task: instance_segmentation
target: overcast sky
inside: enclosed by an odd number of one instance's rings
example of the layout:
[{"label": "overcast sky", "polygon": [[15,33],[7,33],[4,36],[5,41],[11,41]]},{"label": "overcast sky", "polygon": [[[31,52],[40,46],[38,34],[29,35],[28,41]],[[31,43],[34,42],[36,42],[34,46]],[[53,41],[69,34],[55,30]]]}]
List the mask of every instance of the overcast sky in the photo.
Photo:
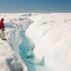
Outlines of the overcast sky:
[{"label": "overcast sky", "polygon": [[1,14],[3,12],[71,12],[71,0],[0,0],[0,10]]}]

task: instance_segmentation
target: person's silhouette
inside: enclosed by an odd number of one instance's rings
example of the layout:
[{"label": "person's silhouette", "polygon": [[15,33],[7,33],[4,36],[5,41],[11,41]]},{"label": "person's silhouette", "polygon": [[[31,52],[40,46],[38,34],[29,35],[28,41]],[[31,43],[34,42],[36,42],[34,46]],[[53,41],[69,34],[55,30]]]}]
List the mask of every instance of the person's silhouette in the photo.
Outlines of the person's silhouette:
[{"label": "person's silhouette", "polygon": [[1,18],[0,23],[0,24],[1,36],[2,40],[6,40],[5,37],[5,32],[4,34],[5,29],[4,22],[4,18]]}]

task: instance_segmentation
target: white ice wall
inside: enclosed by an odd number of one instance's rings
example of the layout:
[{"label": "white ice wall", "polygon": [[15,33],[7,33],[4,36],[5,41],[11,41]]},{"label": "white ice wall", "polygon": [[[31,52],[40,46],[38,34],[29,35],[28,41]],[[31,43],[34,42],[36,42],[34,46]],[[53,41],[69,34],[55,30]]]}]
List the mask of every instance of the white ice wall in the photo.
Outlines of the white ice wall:
[{"label": "white ice wall", "polygon": [[55,13],[51,14],[44,14],[40,16],[42,17],[35,16],[35,20],[34,18],[35,22],[32,24],[31,24],[26,33],[29,38],[31,38],[31,39],[35,44],[35,46],[34,53],[37,58],[40,59],[44,56],[45,62],[45,63],[47,66],[48,67],[53,71],[71,71],[71,13],[64,13],[66,14],[60,13]]}]

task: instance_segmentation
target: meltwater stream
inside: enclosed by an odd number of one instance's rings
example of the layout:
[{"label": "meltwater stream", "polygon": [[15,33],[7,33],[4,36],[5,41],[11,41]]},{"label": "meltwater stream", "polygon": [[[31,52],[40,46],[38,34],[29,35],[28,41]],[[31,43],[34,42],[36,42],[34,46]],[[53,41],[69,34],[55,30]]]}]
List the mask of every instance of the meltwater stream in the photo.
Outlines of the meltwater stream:
[{"label": "meltwater stream", "polygon": [[[22,27],[21,25],[21,27],[19,26],[17,27],[16,25],[16,27],[11,33],[9,38],[9,42],[13,48],[14,49],[18,52],[22,59],[25,63],[27,65],[28,71],[47,71],[46,67],[44,63],[44,56],[43,59],[41,61],[36,58],[33,52],[33,51],[35,47],[35,46],[31,40],[31,39],[26,36],[25,32]],[[19,29],[19,27],[20,27],[20,28]],[[11,35],[12,35],[12,36],[11,37]],[[20,42],[20,40],[21,40],[21,41]]]},{"label": "meltwater stream", "polygon": [[[38,70],[39,71],[39,69],[36,67],[40,67],[40,69],[44,66],[44,58],[40,61],[35,57],[33,52],[35,45],[31,42],[33,41],[28,40],[30,39],[25,35],[25,32],[20,32],[20,34],[22,38],[22,42],[19,46],[19,48],[20,54],[22,58],[25,62],[28,67],[28,71],[37,71],[37,68]],[[41,71],[42,71],[42,70],[41,69]]]}]

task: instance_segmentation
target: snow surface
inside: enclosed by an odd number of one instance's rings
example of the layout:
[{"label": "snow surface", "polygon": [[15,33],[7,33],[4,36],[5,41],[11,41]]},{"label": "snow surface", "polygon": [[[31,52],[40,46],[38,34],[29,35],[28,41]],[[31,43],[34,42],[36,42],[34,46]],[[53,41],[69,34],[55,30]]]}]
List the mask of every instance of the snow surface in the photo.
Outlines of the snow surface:
[{"label": "snow surface", "polygon": [[34,53],[37,58],[40,59],[44,56],[45,64],[45,65],[53,71],[71,71],[71,13],[53,13],[49,14],[42,14],[35,16],[34,15],[35,19],[33,17],[30,19],[34,20],[33,19],[36,21],[34,23],[30,25],[31,26],[27,29],[26,33],[29,38],[34,42],[35,46]]},{"label": "snow surface", "polygon": [[[19,58],[21,55],[21,59],[24,61],[22,63],[26,65],[28,68],[28,71],[71,71],[71,42],[70,44],[71,40],[71,13],[37,13],[27,14],[22,13],[18,14],[1,14],[2,17],[5,17],[6,22],[10,22],[10,25],[6,23],[7,24],[6,27],[6,38],[7,38],[9,43],[12,45],[13,49],[14,50],[10,49],[11,47],[11,45],[10,47],[6,41],[4,41],[0,40],[0,51],[1,49],[0,56],[1,57],[0,60],[1,60],[0,63],[0,69],[4,69],[5,70],[0,70],[1,71],[8,71],[5,69],[8,69],[6,64],[5,63],[6,58],[12,56],[13,56],[13,52],[17,52],[15,54],[19,55]],[[38,64],[41,62],[43,62],[43,60],[45,64]],[[29,58],[28,57],[28,56],[33,56]],[[26,71],[27,71],[27,70],[23,70]]]}]

